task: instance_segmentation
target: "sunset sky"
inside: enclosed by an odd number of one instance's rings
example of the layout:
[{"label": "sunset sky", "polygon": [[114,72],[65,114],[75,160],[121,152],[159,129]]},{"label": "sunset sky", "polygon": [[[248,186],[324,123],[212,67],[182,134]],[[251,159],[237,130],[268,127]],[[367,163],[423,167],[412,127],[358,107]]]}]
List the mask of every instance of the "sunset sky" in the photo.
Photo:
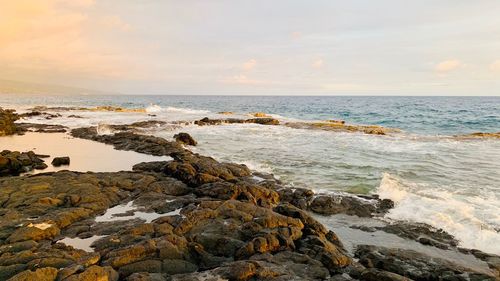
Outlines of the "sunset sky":
[{"label": "sunset sky", "polygon": [[361,95],[500,95],[500,0],[426,0],[412,1],[390,0],[311,1],[275,0],[212,0],[161,1],[151,0],[0,0],[0,79],[24,82],[54,84],[128,94],[200,94]]}]

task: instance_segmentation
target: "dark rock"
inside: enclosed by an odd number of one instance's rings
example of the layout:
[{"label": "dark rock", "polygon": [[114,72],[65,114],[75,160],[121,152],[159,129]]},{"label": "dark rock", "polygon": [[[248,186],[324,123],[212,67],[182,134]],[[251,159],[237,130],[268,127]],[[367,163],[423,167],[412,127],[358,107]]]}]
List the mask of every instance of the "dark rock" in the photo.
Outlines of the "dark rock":
[{"label": "dark rock", "polygon": [[44,268],[37,269],[34,271],[27,270],[19,273],[7,280],[12,281],[30,281],[34,280],[41,281],[52,281],[56,280],[58,270],[55,268],[48,267],[44,267]]},{"label": "dark rock", "polygon": [[374,203],[352,196],[330,195],[319,195],[313,199],[310,205],[310,209],[315,212],[320,214],[327,215],[339,214],[340,213],[351,215],[356,215],[360,217],[371,217],[372,215],[377,209]]},{"label": "dark rock", "polygon": [[[359,260],[359,262],[369,269],[376,269],[377,271],[365,273],[365,276],[369,276],[368,281],[383,273],[378,271],[386,271],[393,273],[415,280],[468,280],[472,279],[481,280],[497,280],[493,274],[489,275],[485,273],[480,273],[476,272],[472,269],[455,264],[449,261],[430,256],[410,250],[388,248],[364,245],[359,245],[356,250],[355,255]],[[393,276],[388,276],[392,278],[387,280],[405,280],[399,279]],[[387,273],[383,274],[387,277]],[[363,277],[363,273],[360,275]]]},{"label": "dark rock", "polygon": [[273,118],[267,117],[262,118],[240,119],[233,118],[223,119],[210,119],[207,117],[204,118],[194,122],[194,124],[201,126],[211,125],[232,124],[236,124],[251,123],[265,125],[280,125],[279,120]]},{"label": "dark rock", "polygon": [[182,133],[182,132],[175,135],[174,134],[174,139],[178,142],[188,145],[195,146],[197,145],[197,142],[187,133]]},{"label": "dark rock", "polygon": [[70,163],[70,158],[66,156],[67,157],[54,157],[54,158],[51,163],[52,165],[57,167],[60,166],[65,165],[69,165]]},{"label": "dark rock", "polygon": [[19,119],[19,116],[14,112],[16,111],[12,110],[4,109],[0,107],[0,136],[3,136],[15,134],[17,131],[17,129],[14,123],[15,121]]},{"label": "dark rock", "polygon": [[26,152],[22,152],[3,150],[5,151],[0,152],[0,176],[11,175],[18,175],[21,173],[29,171],[33,169],[44,169],[48,167],[44,162],[44,160],[38,157],[33,151]]},{"label": "dark rock", "polygon": [[61,125],[42,124],[30,123],[16,123],[16,125],[18,129],[18,133],[23,134],[21,133],[29,132],[50,133],[64,133],[68,131],[68,127]]},{"label": "dark rock", "polygon": [[377,230],[381,230],[390,233],[394,234],[400,237],[407,238],[419,242],[425,245],[428,245],[443,249],[447,249],[450,247],[456,247],[458,244],[458,240],[448,233],[441,229],[437,229],[429,225],[421,223],[395,222],[386,225],[382,227],[376,227]]}]

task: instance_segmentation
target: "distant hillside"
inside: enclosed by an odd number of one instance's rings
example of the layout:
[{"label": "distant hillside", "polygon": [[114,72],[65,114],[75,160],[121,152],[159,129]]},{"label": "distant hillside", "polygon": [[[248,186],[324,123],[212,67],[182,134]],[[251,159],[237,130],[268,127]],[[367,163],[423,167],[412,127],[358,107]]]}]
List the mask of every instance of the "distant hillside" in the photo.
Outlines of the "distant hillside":
[{"label": "distant hillside", "polygon": [[9,80],[4,80],[0,79],[0,94],[26,94],[31,95],[47,94],[58,95],[88,95],[117,94],[115,93],[107,92],[95,90],[73,87],[58,85],[43,84],[26,82],[15,81]]}]

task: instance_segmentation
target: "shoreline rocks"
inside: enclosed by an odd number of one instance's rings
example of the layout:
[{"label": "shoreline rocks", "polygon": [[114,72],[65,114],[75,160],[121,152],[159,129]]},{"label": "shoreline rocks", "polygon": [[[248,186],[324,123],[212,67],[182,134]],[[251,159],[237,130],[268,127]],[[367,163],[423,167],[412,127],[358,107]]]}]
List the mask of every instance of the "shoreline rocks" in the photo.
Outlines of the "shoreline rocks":
[{"label": "shoreline rocks", "polygon": [[176,141],[186,145],[196,146],[197,144],[196,140],[187,133],[185,133],[181,132],[173,136],[173,137]]},{"label": "shoreline rocks", "polygon": [[47,166],[44,162],[41,155],[37,155],[32,151],[26,152],[22,152],[5,150],[0,153],[0,176],[14,175],[18,175],[24,172],[27,172],[33,169],[41,170],[47,168]]},{"label": "shoreline rocks", "polygon": [[384,135],[401,132],[399,129],[389,128],[384,127],[375,125],[354,125],[346,124],[345,121],[333,120],[326,120],[328,121],[314,122],[288,122],[283,125],[292,128],[301,129],[324,130],[328,131],[351,132],[359,132],[367,134],[376,135]]},{"label": "shoreline rocks", "polygon": [[0,137],[3,136],[12,135],[16,133],[17,129],[14,123],[15,121],[19,119],[19,117],[15,112],[14,110],[4,109],[0,107]]},{"label": "shoreline rocks", "polygon": [[51,163],[53,166],[58,167],[64,165],[70,165],[70,157],[65,156],[63,157],[54,157]]}]

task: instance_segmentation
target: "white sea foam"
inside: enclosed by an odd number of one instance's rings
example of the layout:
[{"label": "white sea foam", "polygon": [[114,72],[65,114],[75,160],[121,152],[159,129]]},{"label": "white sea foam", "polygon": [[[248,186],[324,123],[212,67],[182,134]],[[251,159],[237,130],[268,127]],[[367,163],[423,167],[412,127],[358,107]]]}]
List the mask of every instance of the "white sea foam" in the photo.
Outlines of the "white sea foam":
[{"label": "white sea foam", "polygon": [[149,113],[157,113],[162,111],[163,110],[161,106],[153,104],[149,105],[151,106],[146,107],[146,112]]},{"label": "white sea foam", "polygon": [[99,123],[96,128],[97,130],[97,134],[100,135],[111,135],[115,133],[115,129],[114,131],[108,124]]},{"label": "white sea foam", "polygon": [[[494,229],[494,222],[490,219],[497,220],[498,218],[493,217],[487,220],[484,214],[484,211],[499,215],[500,211],[500,207],[498,201],[490,203],[485,210],[479,207],[482,205],[471,204],[467,199],[457,194],[431,186],[410,182],[389,174],[385,172],[378,189],[378,193],[381,198],[393,199],[397,204],[385,217],[398,220],[407,220],[417,222],[423,222],[446,231],[455,236],[463,247],[479,249],[483,251],[495,254],[500,254],[500,233]],[[475,200],[483,201],[486,199],[476,198]]]},{"label": "white sea foam", "polygon": [[170,106],[166,108],[166,111],[172,113],[197,114],[203,114],[210,113],[210,111],[206,110],[202,110],[186,108],[172,107]]}]

